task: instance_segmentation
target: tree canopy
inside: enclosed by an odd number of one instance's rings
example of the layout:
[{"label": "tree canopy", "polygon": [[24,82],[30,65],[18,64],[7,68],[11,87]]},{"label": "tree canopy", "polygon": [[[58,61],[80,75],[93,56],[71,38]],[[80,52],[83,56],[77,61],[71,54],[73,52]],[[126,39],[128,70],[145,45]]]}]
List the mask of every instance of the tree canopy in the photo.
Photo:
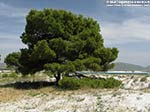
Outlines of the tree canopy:
[{"label": "tree canopy", "polygon": [[[100,33],[100,27],[97,21],[91,18],[85,17],[81,15],[76,15],[71,12],[62,10],[49,9],[45,9],[41,11],[35,10],[31,10],[26,18],[26,23],[25,30],[22,34],[21,39],[23,43],[27,45],[27,48],[21,49],[18,61],[15,63],[6,60],[6,64],[13,64],[18,67],[18,70],[24,74],[33,73],[45,69],[53,72],[54,76],[59,80],[60,74],[64,73],[68,73],[72,72],[85,70],[102,71],[106,71],[113,67],[113,61],[117,58],[118,54],[118,48],[108,48],[104,47],[104,42],[101,34]],[[12,57],[8,55],[8,57]]]},{"label": "tree canopy", "polygon": [[8,67],[12,67],[18,69],[15,67],[19,67],[20,63],[19,65],[19,60],[21,53],[19,52],[14,52],[9,54],[8,54],[5,59],[4,61],[7,65]]}]

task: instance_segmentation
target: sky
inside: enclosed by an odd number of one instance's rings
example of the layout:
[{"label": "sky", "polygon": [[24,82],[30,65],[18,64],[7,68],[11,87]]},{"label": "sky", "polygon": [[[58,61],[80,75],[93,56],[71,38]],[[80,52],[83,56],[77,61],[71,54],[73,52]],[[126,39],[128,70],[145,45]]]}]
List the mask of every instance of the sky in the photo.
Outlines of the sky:
[{"label": "sky", "polygon": [[2,56],[2,63],[5,57],[5,56],[11,52],[20,51],[18,50],[26,46],[21,42],[20,37],[24,30],[26,22],[25,18],[29,11],[32,9],[43,10],[41,9],[47,8],[62,9],[70,11],[76,14],[81,14],[87,17],[91,17],[98,21],[100,25],[102,35],[104,39],[104,43],[106,47],[117,47],[119,50],[119,54],[118,58],[115,62],[123,62],[141,65],[144,66],[150,65],[150,17],[149,10],[150,12],[150,7],[107,7],[104,0],[0,0],[0,53]]}]

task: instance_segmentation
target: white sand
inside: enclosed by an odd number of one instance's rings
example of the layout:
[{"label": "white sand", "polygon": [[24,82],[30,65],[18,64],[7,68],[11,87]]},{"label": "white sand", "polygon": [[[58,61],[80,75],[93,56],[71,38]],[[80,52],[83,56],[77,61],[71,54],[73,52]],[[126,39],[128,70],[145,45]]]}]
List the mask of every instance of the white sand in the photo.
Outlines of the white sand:
[{"label": "white sand", "polygon": [[71,91],[72,92],[65,91],[67,92],[58,91],[50,93],[47,93],[46,95],[42,93],[38,95],[34,96],[26,96],[20,100],[19,99],[15,101],[10,101],[6,103],[0,102],[0,112],[150,112],[150,77],[146,77],[146,80],[142,81],[141,80],[141,79],[146,76],[135,76],[133,77],[129,76],[125,76],[119,77],[121,76],[115,76],[114,78],[118,79],[123,81],[124,85],[121,88],[123,89],[113,90],[108,90],[102,89],[104,90],[91,90],[87,91],[83,90]]},{"label": "white sand", "polygon": [[139,112],[149,112],[150,110],[150,93],[148,93],[140,91],[126,90],[121,89],[116,91],[112,90],[104,90],[104,92],[101,91],[103,90],[98,90],[87,92],[84,91],[79,93],[77,92],[67,94],[63,94],[61,93],[57,95],[54,95],[54,93],[50,93],[47,95],[43,95],[41,94],[37,96],[29,96],[20,100],[4,103],[0,103],[0,112]]}]

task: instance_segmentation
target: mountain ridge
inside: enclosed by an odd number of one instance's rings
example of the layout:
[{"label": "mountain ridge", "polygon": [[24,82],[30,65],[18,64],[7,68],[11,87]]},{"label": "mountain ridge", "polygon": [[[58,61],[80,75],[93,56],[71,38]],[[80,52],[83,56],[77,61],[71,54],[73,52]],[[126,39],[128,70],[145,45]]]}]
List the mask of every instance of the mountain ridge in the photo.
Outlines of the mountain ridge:
[{"label": "mountain ridge", "polygon": [[134,64],[122,62],[116,62],[115,65],[116,66],[112,69],[110,70],[115,71],[150,71],[150,66],[144,67],[143,66]]},{"label": "mountain ridge", "polygon": [[[116,61],[115,66],[112,70],[111,68],[111,71],[145,71],[150,72],[150,65],[145,67],[142,67],[144,66],[134,64],[122,62],[117,62]],[[0,69],[6,69],[7,68],[5,63],[0,63]]]}]

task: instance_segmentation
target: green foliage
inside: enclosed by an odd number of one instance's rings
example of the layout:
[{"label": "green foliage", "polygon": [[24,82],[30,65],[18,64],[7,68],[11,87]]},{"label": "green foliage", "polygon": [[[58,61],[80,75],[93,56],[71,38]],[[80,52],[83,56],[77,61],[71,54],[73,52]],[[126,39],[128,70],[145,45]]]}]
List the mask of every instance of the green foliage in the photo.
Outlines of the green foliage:
[{"label": "green foliage", "polygon": [[44,65],[46,70],[48,71],[49,70],[54,74],[58,74],[63,72],[64,70],[64,66],[58,63],[53,63],[49,64],[46,64]]},{"label": "green foliage", "polygon": [[18,76],[18,74],[13,72],[9,74],[6,74],[8,73],[2,74],[2,78],[17,78]]},{"label": "green foliage", "polygon": [[85,78],[79,79],[71,77],[63,77],[63,79],[59,81],[59,86],[64,89],[73,89],[88,88],[112,88],[119,87],[121,85],[121,81],[115,80],[114,78],[100,79],[95,79]]},{"label": "green foliage", "polygon": [[11,67],[15,68],[20,66],[19,59],[21,54],[19,53],[21,52],[14,52],[9,54],[8,54],[5,59],[4,62],[8,65],[6,66]]},{"label": "green foliage", "polygon": [[90,57],[88,58],[83,59],[83,62],[85,66],[88,70],[98,71],[102,70],[101,65],[100,67],[101,59],[100,58]]},{"label": "green foliage", "polygon": [[47,60],[49,62],[54,59],[56,55],[54,51],[51,49],[50,49],[46,40],[42,40],[38,42],[36,42],[38,43],[34,45],[33,52],[31,54],[31,60],[35,62],[44,61],[42,60]]},{"label": "green foliage", "polygon": [[146,81],[147,79],[146,75],[145,77],[143,77],[139,80],[142,82]]},{"label": "green foliage", "polygon": [[115,60],[117,58],[118,54],[118,52],[119,52],[117,48],[111,48],[113,49],[109,48],[101,48],[103,49],[99,48],[94,51],[94,55],[95,57],[99,57],[101,59],[101,63],[103,70],[104,71],[108,71],[106,70],[110,69],[114,67],[114,64],[112,63],[111,62]]},{"label": "green foliage", "polygon": [[62,73],[68,74],[71,72],[86,70],[101,71],[105,71],[112,67],[112,62],[117,58],[118,54],[118,50],[115,48],[105,48],[103,44],[103,39],[100,33],[100,27],[97,21],[96,21],[91,18],[84,17],[81,15],[77,15],[67,11],[61,10],[49,9],[45,9],[41,11],[35,10],[31,10],[26,18],[26,23],[25,30],[22,34],[21,39],[23,43],[27,45],[27,48],[21,49],[20,53],[21,53],[19,60],[19,64],[18,69],[21,73],[26,74],[31,73],[31,74],[41,70],[45,69],[51,72],[59,78]]},{"label": "green foliage", "polygon": [[79,79],[75,79],[67,77],[63,77],[63,79],[59,81],[59,86],[63,89],[71,89],[72,90],[81,88],[81,82],[80,84]]}]

